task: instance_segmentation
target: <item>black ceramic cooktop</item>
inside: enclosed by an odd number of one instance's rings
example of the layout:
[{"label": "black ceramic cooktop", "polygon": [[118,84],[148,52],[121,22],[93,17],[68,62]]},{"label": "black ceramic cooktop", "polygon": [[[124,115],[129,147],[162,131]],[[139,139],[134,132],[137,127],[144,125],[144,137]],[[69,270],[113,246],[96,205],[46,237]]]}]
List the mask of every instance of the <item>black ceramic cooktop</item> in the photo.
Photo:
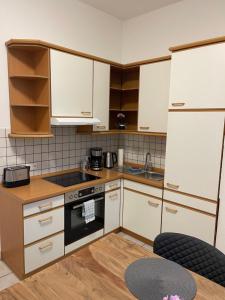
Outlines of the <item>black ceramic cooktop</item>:
[{"label": "black ceramic cooktop", "polygon": [[61,186],[66,187],[82,183],[95,180],[100,178],[100,177],[77,171],[75,172],[67,173],[60,175],[52,176],[43,178],[43,179]]}]

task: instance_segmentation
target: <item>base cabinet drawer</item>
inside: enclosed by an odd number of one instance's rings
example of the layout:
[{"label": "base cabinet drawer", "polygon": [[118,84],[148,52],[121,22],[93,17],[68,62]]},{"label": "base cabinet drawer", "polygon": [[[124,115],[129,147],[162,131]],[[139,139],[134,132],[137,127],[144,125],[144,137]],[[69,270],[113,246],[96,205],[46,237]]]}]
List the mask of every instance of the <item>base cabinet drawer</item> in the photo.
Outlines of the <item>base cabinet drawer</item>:
[{"label": "base cabinet drawer", "polygon": [[25,274],[31,272],[36,269],[61,257],[64,255],[64,232],[62,232],[52,237],[32,245],[25,248],[24,252],[25,260]]},{"label": "base cabinet drawer", "polygon": [[185,234],[196,237],[213,245],[214,241],[215,223],[216,217],[212,216],[186,208],[176,205],[171,204],[164,202],[162,220],[162,232],[175,232]]},{"label": "base cabinet drawer", "polygon": [[161,217],[161,208],[162,202],[161,200],[132,191],[124,189],[124,195],[123,218],[123,227],[135,233],[152,241],[154,241],[155,237],[160,233]]},{"label": "base cabinet drawer", "polygon": [[107,182],[105,185],[105,192],[119,188],[120,188],[120,179],[116,180],[110,182]]},{"label": "base cabinet drawer", "polygon": [[114,191],[112,191],[105,194],[105,221],[104,232],[105,234],[110,232],[111,231],[115,230],[115,229],[120,227],[120,189]]},{"label": "base cabinet drawer", "polygon": [[24,220],[24,244],[26,245],[46,237],[53,234],[64,230],[64,207],[61,207],[48,212],[33,216],[34,217],[29,217]]}]

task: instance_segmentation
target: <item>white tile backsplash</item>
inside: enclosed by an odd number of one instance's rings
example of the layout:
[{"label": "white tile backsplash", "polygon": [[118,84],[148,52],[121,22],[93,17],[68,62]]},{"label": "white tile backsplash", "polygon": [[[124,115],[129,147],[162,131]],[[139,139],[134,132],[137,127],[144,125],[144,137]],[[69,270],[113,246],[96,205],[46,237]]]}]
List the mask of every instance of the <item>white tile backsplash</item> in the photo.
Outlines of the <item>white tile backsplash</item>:
[{"label": "white tile backsplash", "polygon": [[103,151],[116,151],[120,147],[125,149],[125,160],[136,163],[144,163],[146,152],[150,151],[152,155],[153,166],[164,168],[165,158],[165,152],[166,138],[130,135],[104,135],[100,136],[90,135],[80,135],[76,133],[76,127],[53,127],[52,130],[55,135],[53,138],[20,138],[14,139],[8,137],[9,130],[4,128],[0,128],[0,182],[2,178],[3,167],[13,165],[26,164],[31,165],[31,175],[38,175],[50,172],[59,171],[65,169],[79,167],[82,159],[89,154],[89,148],[98,146],[103,148]]}]

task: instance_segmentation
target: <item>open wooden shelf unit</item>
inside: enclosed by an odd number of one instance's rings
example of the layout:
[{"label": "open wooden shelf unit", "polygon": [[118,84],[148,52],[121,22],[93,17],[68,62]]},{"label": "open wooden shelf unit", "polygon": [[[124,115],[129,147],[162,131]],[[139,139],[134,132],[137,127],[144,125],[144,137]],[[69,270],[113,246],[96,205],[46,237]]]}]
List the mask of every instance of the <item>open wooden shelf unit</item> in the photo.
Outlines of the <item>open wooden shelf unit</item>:
[{"label": "open wooden shelf unit", "polygon": [[9,92],[10,100],[11,132],[10,136],[17,137],[41,137],[52,136],[50,122],[50,65],[49,48],[37,45],[15,43],[7,45],[8,55]]},{"label": "open wooden shelf unit", "polygon": [[139,74],[140,70],[139,66],[128,68],[122,68],[114,66],[111,66],[110,75],[110,115],[109,126],[110,130],[118,129],[118,124],[117,126],[118,121],[117,117],[118,113],[124,113],[125,117],[126,130],[133,130],[133,131],[137,130],[138,107],[139,87]]}]

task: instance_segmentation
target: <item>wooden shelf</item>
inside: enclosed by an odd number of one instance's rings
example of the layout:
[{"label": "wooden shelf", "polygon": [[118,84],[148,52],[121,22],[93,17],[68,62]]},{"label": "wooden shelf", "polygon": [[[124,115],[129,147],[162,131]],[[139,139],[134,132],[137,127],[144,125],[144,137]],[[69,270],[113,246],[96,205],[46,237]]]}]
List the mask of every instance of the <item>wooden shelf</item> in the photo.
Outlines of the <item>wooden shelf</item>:
[{"label": "wooden shelf", "polygon": [[110,87],[111,90],[120,91],[120,92],[131,91],[135,91],[139,90],[139,87],[132,87],[128,88],[116,87]]},{"label": "wooden shelf", "polygon": [[110,131],[105,131],[95,132],[91,131],[87,132],[78,132],[78,134],[82,134],[99,135],[112,135],[123,134],[134,135],[151,136],[155,136],[166,137],[167,135],[166,133],[162,133],[148,132],[142,132],[131,130],[108,130]]},{"label": "wooden shelf", "polygon": [[37,134],[33,133],[34,134],[28,133],[30,134],[17,134],[9,133],[8,136],[12,138],[49,138],[54,137],[54,135],[50,133],[48,134],[39,134],[41,133]]},{"label": "wooden shelf", "polygon": [[9,81],[10,108],[11,130],[11,136],[16,137],[48,137],[52,136],[50,122],[50,64],[49,49],[41,46],[19,44],[16,44],[8,46],[8,59]]}]

